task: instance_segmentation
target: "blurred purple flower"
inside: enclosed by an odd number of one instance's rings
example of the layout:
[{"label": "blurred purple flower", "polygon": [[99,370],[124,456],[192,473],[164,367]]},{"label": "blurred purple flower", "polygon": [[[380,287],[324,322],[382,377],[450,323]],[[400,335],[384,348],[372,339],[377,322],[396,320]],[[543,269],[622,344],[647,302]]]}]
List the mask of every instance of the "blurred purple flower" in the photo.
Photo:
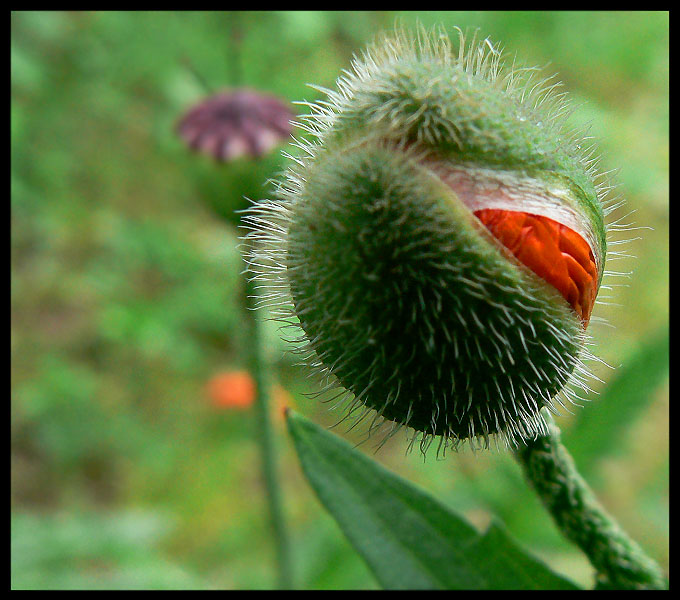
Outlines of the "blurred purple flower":
[{"label": "blurred purple flower", "polygon": [[197,151],[213,156],[218,161],[227,162],[242,156],[259,157],[267,153],[276,145],[289,137],[292,129],[290,122],[294,115],[287,103],[274,96],[268,95],[252,90],[241,88],[218,93],[196,104],[186,112],[177,124],[177,132],[189,147]]}]

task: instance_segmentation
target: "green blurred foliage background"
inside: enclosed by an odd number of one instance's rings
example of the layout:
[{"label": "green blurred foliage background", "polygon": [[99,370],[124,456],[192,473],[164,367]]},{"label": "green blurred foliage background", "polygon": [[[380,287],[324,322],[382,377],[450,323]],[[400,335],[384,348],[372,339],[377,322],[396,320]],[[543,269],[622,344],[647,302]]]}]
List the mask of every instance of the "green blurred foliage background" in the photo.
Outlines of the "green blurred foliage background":
[{"label": "green blurred foliage background", "polygon": [[[320,98],[306,83],[329,86],[374,33],[395,23],[477,27],[525,64],[546,66],[546,74],[557,72],[578,105],[573,122],[590,124],[603,156],[603,169],[616,168],[627,207],[615,215],[649,229],[629,232],[631,258],[611,263],[609,269],[633,272],[594,313],[611,325],[593,323],[594,351],[617,368],[668,330],[668,62],[669,22],[668,13],[490,12],[241,12],[13,12],[11,18],[11,371],[12,588],[269,588],[275,585],[274,560],[252,413],[216,411],[205,398],[205,383],[216,371],[243,367],[243,314],[237,229],[211,212],[213,198],[266,197],[264,179],[285,165],[278,153],[266,162],[220,166],[185,149],[172,130],[181,113],[206,94],[201,78],[213,89],[242,84],[294,101]],[[502,452],[448,454],[445,460],[405,453],[405,438],[396,435],[374,458],[424,487],[483,528],[495,514],[521,543],[578,584],[589,585],[593,574],[585,559],[561,537],[524,483],[511,457]],[[621,421],[605,451],[574,450],[601,500],[652,556],[668,567],[668,385],[666,376],[640,399],[632,392],[630,419],[622,418],[616,399],[601,393],[605,422]],[[374,588],[376,583],[306,485],[278,413],[274,417],[279,464],[293,544],[294,580],[299,588]],[[289,390],[298,409],[320,423],[332,424],[340,415],[301,395],[310,388],[270,322],[266,327],[279,381]],[[595,363],[593,370],[605,383],[616,375],[610,368]],[[579,415],[559,418],[567,438]],[[338,433],[360,442],[362,431],[348,433],[340,425]],[[573,435],[574,444],[588,444],[588,437]],[[668,355],[656,352],[652,368]]]}]

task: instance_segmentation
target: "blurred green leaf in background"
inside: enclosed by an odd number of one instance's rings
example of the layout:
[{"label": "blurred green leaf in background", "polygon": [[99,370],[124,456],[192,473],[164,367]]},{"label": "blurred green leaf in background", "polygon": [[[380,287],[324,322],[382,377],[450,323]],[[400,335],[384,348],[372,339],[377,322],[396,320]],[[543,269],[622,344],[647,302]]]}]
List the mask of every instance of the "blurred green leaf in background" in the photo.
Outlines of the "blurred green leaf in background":
[{"label": "blurred green leaf in background", "polygon": [[[602,169],[616,169],[626,205],[613,217],[649,228],[628,232],[630,258],[613,261],[607,268],[626,274],[594,310],[593,351],[616,370],[598,363],[591,366],[601,382],[583,409],[558,419],[566,444],[584,469],[603,503],[662,566],[668,569],[668,113],[669,15],[665,12],[81,12],[12,12],[11,16],[11,437],[12,587],[16,589],[273,588],[272,553],[251,413],[217,410],[206,398],[205,385],[216,372],[243,367],[245,340],[237,228],[217,218],[210,202],[241,202],[245,191],[265,197],[272,191],[263,175],[286,165],[277,153],[270,164],[222,165],[187,150],[174,132],[181,113],[207,93],[200,79],[216,90],[240,84],[292,101],[320,99],[308,82],[328,87],[376,32],[395,23],[477,27],[524,64],[544,66],[546,74],[558,73],[576,104],[574,123],[589,124],[603,156]],[[406,441],[397,435],[373,457],[484,531],[493,518],[502,521],[513,538],[569,580],[588,587],[593,574],[584,558],[560,536],[523,481],[512,459],[501,452],[448,454],[444,462],[405,454]],[[303,476],[281,418],[277,419],[285,507],[290,519],[297,585],[303,588],[375,588],[379,583],[318,503]],[[266,324],[278,382],[290,392],[299,412],[326,427],[339,416],[303,394],[315,390],[286,353],[275,323]],[[346,432],[337,430],[355,443],[363,438],[361,431]],[[236,66],[232,36],[238,36],[238,70]]]}]

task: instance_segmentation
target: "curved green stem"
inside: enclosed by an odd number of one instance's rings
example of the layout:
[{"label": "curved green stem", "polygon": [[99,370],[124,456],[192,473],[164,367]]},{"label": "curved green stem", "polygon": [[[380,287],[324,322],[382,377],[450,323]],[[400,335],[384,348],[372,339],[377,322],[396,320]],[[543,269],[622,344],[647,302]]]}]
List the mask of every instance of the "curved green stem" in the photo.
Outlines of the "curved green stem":
[{"label": "curved green stem", "polygon": [[281,492],[275,461],[275,437],[270,418],[270,371],[262,338],[261,323],[257,318],[255,310],[258,291],[254,283],[246,277],[245,291],[247,312],[249,355],[249,367],[256,386],[256,397],[255,408],[258,425],[259,440],[264,480],[268,500],[271,523],[275,543],[278,569],[278,588],[283,589],[293,589],[289,540],[283,512]]},{"label": "curved green stem", "polygon": [[578,472],[572,459],[560,439],[560,431],[549,418],[549,434],[529,442],[527,446],[516,451],[515,456],[522,467],[526,477],[545,505],[562,533],[585,553],[596,570],[596,589],[668,589],[668,583],[660,567],[626,534],[598,501],[588,485]]}]

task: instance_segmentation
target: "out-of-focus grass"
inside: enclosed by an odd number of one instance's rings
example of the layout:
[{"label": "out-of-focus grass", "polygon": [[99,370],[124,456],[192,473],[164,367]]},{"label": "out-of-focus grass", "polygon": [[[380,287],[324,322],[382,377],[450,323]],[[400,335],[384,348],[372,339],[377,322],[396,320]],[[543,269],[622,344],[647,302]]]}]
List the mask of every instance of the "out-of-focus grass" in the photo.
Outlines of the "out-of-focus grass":
[{"label": "out-of-focus grass", "polygon": [[[273,561],[251,414],[217,412],[206,401],[203,384],[219,369],[243,366],[237,231],[211,214],[207,194],[242,195],[244,177],[185,151],[171,130],[182,110],[204,94],[187,61],[214,87],[229,86],[238,70],[243,84],[293,100],[318,98],[306,82],[329,86],[374,32],[395,22],[476,26],[527,64],[546,65],[546,73],[558,72],[579,107],[573,120],[590,124],[604,156],[603,168],[616,168],[632,221],[647,227],[629,249],[638,259],[613,262],[610,269],[635,272],[610,294],[617,306],[598,306],[595,311],[616,327],[593,326],[595,349],[610,365],[619,365],[668,321],[668,13],[335,13],[331,12],[211,13],[105,13],[19,12],[12,13],[11,199],[12,321],[12,585],[17,588],[149,587],[264,588],[274,585]],[[591,573],[582,556],[559,537],[507,456],[499,453],[464,454],[439,461],[404,455],[405,441],[397,435],[375,458],[428,488],[483,527],[491,513],[499,515],[517,538],[573,579],[587,584]],[[622,437],[619,452],[594,466],[596,491],[624,525],[666,567],[668,560],[668,388],[664,385]],[[286,510],[291,523],[297,584],[302,588],[374,587],[374,581],[305,484],[280,421],[276,421]],[[299,410],[329,425],[339,416],[300,395],[309,385],[289,358],[278,358],[279,378],[293,394]],[[240,38],[241,69],[233,68],[229,38]],[[278,357],[283,346],[272,326],[268,332],[273,354]],[[609,380],[611,370],[595,364],[597,376]]]}]

